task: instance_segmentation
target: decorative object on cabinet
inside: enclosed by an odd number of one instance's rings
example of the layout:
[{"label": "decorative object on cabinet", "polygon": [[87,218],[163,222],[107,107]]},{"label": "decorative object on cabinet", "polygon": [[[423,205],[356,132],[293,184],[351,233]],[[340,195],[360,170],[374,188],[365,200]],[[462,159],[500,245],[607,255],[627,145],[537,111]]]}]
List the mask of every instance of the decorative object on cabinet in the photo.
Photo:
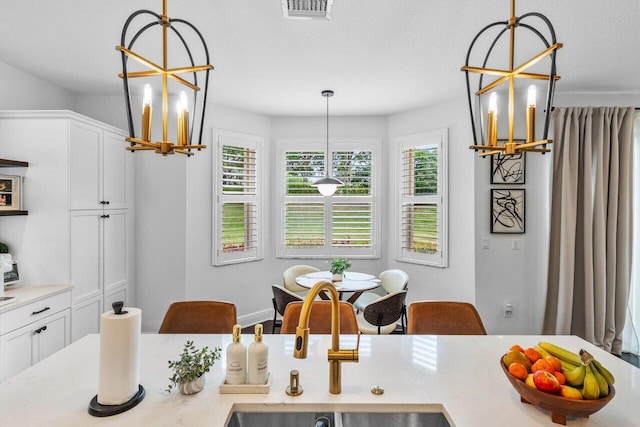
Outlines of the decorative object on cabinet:
[{"label": "decorative object on cabinet", "polygon": [[201,391],[204,386],[204,374],[210,370],[216,360],[220,360],[221,354],[221,348],[217,347],[210,351],[207,345],[199,351],[195,346],[193,341],[186,341],[183,351],[178,360],[169,361],[168,367],[173,370],[172,376],[169,378],[170,382],[166,391],[170,393],[172,389],[177,386],[182,394],[189,395]]},{"label": "decorative object on cabinet", "polygon": [[[525,151],[545,153],[551,151],[545,146],[553,141],[547,137],[550,121],[550,115],[556,81],[560,78],[556,73],[556,51],[563,45],[556,42],[555,30],[547,17],[537,12],[526,13],[519,17],[515,17],[515,0],[511,0],[510,18],[505,21],[497,21],[486,26],[475,36],[468,49],[465,64],[461,70],[465,72],[468,100],[474,143],[469,148],[482,151],[481,156],[500,154],[511,155]],[[516,106],[516,80],[529,79],[546,81],[546,102],[544,108],[544,125],[542,139],[535,140],[536,86],[530,85],[525,109],[526,127],[526,140],[521,142],[514,138]],[[508,83],[508,138],[503,145],[498,145],[498,111],[497,90],[503,83]],[[515,50],[516,30],[518,30],[518,41],[539,41],[544,49],[538,53],[519,51],[518,57],[527,59],[519,65],[515,65]],[[494,53],[494,49],[504,34],[509,35],[509,49],[507,59]],[[540,73],[535,65],[545,58],[550,59],[548,73]],[[489,94],[489,99],[486,117],[484,112],[485,104],[483,96]],[[485,83],[484,76],[498,76],[495,80]],[[498,69],[505,60],[508,60],[508,69]],[[474,51],[476,44],[487,49],[483,51],[479,48]],[[470,66],[471,62],[479,63],[483,66]],[[477,75],[477,79],[470,79],[470,73]],[[474,94],[472,87],[477,82],[477,90]]]},{"label": "decorative object on cabinet", "polygon": [[15,175],[0,175],[0,210],[21,210],[21,185],[22,177]]},{"label": "decorative object on cabinet", "polygon": [[12,285],[17,284],[20,280],[20,276],[18,266],[18,262],[14,259],[11,264],[11,270],[3,272],[4,285]]},{"label": "decorative object on cabinet", "polygon": [[[28,162],[6,159],[0,159],[0,167],[28,167]],[[28,211],[23,210],[19,209],[0,209],[0,216],[9,216],[28,215]]]},{"label": "decorative object on cabinet", "polygon": [[510,156],[499,153],[491,156],[491,184],[525,184],[525,176],[526,154],[525,152],[521,152]]},{"label": "decorative object on cabinet", "polygon": [[525,189],[491,189],[491,233],[522,234],[525,232]]},{"label": "decorative object on cabinet", "polygon": [[313,182],[311,185],[317,187],[319,192],[324,196],[332,196],[336,191],[338,186],[344,186],[343,182],[336,178],[332,177],[330,172],[333,167],[332,157],[329,151],[329,97],[332,97],[335,93],[331,90],[325,90],[320,94],[327,99],[326,116],[326,140],[325,163],[325,176]]},{"label": "decorative object on cabinet", "polygon": [[[190,156],[194,153],[190,150],[206,148],[202,143],[203,129],[210,71],[213,67],[210,63],[207,45],[199,30],[189,22],[182,19],[171,19],[167,14],[167,0],[163,0],[163,7],[161,15],[149,10],[139,10],[131,14],[123,27],[120,45],[115,48],[121,52],[123,72],[119,75],[123,80],[124,91],[129,131],[129,136],[125,140],[131,143],[127,150],[152,150],[163,155],[178,153]],[[151,138],[152,120],[151,85],[145,85],[142,112],[142,130],[140,136],[136,137],[132,116],[131,95],[129,83],[131,78],[162,77],[162,140],[153,143]],[[159,24],[162,28],[162,66],[132,50],[135,42],[147,30],[153,28]],[[182,91],[178,100],[177,113],[177,136],[176,143],[171,142],[168,135],[169,105],[170,82],[183,86],[191,90],[192,101],[190,109],[186,92]],[[190,61],[190,66],[168,68],[167,47],[169,28],[176,37],[170,41],[179,41]],[[133,30],[133,37],[127,40],[127,32],[131,24],[139,17],[146,14],[152,16],[151,22],[141,24],[139,28]],[[198,93],[201,89],[198,85],[197,73],[205,71],[203,99],[198,103]],[[128,66],[129,57],[145,66],[143,71],[129,71]],[[191,51],[186,40],[192,41],[189,37],[201,44],[198,51]],[[205,65],[194,65],[194,54],[203,55],[206,61]],[[190,75],[193,81],[186,80],[178,75]],[[180,29],[186,29],[188,33],[181,33]]]}]

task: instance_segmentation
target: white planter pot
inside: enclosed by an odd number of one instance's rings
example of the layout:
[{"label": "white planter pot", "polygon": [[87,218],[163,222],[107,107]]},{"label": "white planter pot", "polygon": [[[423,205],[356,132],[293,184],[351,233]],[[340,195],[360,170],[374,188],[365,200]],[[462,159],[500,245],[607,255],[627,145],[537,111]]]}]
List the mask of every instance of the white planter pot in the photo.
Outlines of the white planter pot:
[{"label": "white planter pot", "polygon": [[343,274],[333,274],[332,279],[333,282],[341,282],[343,279]]},{"label": "white planter pot", "polygon": [[185,395],[189,395],[194,394],[199,392],[203,389],[205,384],[205,380],[204,376],[201,376],[195,380],[185,383],[181,383],[178,387],[181,393]]}]

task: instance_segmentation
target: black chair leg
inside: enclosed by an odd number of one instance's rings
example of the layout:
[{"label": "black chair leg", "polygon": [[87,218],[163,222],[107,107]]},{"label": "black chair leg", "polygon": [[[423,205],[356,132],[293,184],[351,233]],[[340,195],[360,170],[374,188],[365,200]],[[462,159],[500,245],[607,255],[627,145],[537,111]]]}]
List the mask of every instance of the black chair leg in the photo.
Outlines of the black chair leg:
[{"label": "black chair leg", "polygon": [[274,310],[274,315],[272,329],[272,334],[275,334],[276,322],[278,312],[277,311],[275,298],[272,298],[272,302]]}]

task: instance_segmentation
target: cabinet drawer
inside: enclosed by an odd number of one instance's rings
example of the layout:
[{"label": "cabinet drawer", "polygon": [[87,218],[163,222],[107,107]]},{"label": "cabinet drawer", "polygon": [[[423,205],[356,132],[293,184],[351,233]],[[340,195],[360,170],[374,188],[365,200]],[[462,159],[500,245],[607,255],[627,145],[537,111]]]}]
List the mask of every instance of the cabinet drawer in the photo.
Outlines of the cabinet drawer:
[{"label": "cabinet drawer", "polygon": [[41,300],[30,303],[26,305],[4,313],[1,315],[0,328],[0,335],[24,326],[66,309],[70,307],[70,292],[63,293],[48,297]]}]

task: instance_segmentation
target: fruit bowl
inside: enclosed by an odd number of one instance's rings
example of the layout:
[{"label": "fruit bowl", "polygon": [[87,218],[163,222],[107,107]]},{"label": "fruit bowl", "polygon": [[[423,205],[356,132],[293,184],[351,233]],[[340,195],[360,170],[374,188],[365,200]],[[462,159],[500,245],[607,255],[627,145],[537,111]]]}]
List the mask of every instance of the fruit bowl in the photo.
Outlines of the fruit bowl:
[{"label": "fruit bowl", "polygon": [[539,408],[547,410],[551,412],[551,419],[555,423],[566,425],[566,418],[571,417],[578,418],[583,417],[587,417],[601,409],[615,396],[615,388],[611,385],[608,396],[600,399],[592,400],[582,400],[570,399],[560,396],[540,391],[532,388],[519,379],[510,374],[502,361],[501,356],[499,363],[508,380],[520,395],[522,402],[531,404]]}]

